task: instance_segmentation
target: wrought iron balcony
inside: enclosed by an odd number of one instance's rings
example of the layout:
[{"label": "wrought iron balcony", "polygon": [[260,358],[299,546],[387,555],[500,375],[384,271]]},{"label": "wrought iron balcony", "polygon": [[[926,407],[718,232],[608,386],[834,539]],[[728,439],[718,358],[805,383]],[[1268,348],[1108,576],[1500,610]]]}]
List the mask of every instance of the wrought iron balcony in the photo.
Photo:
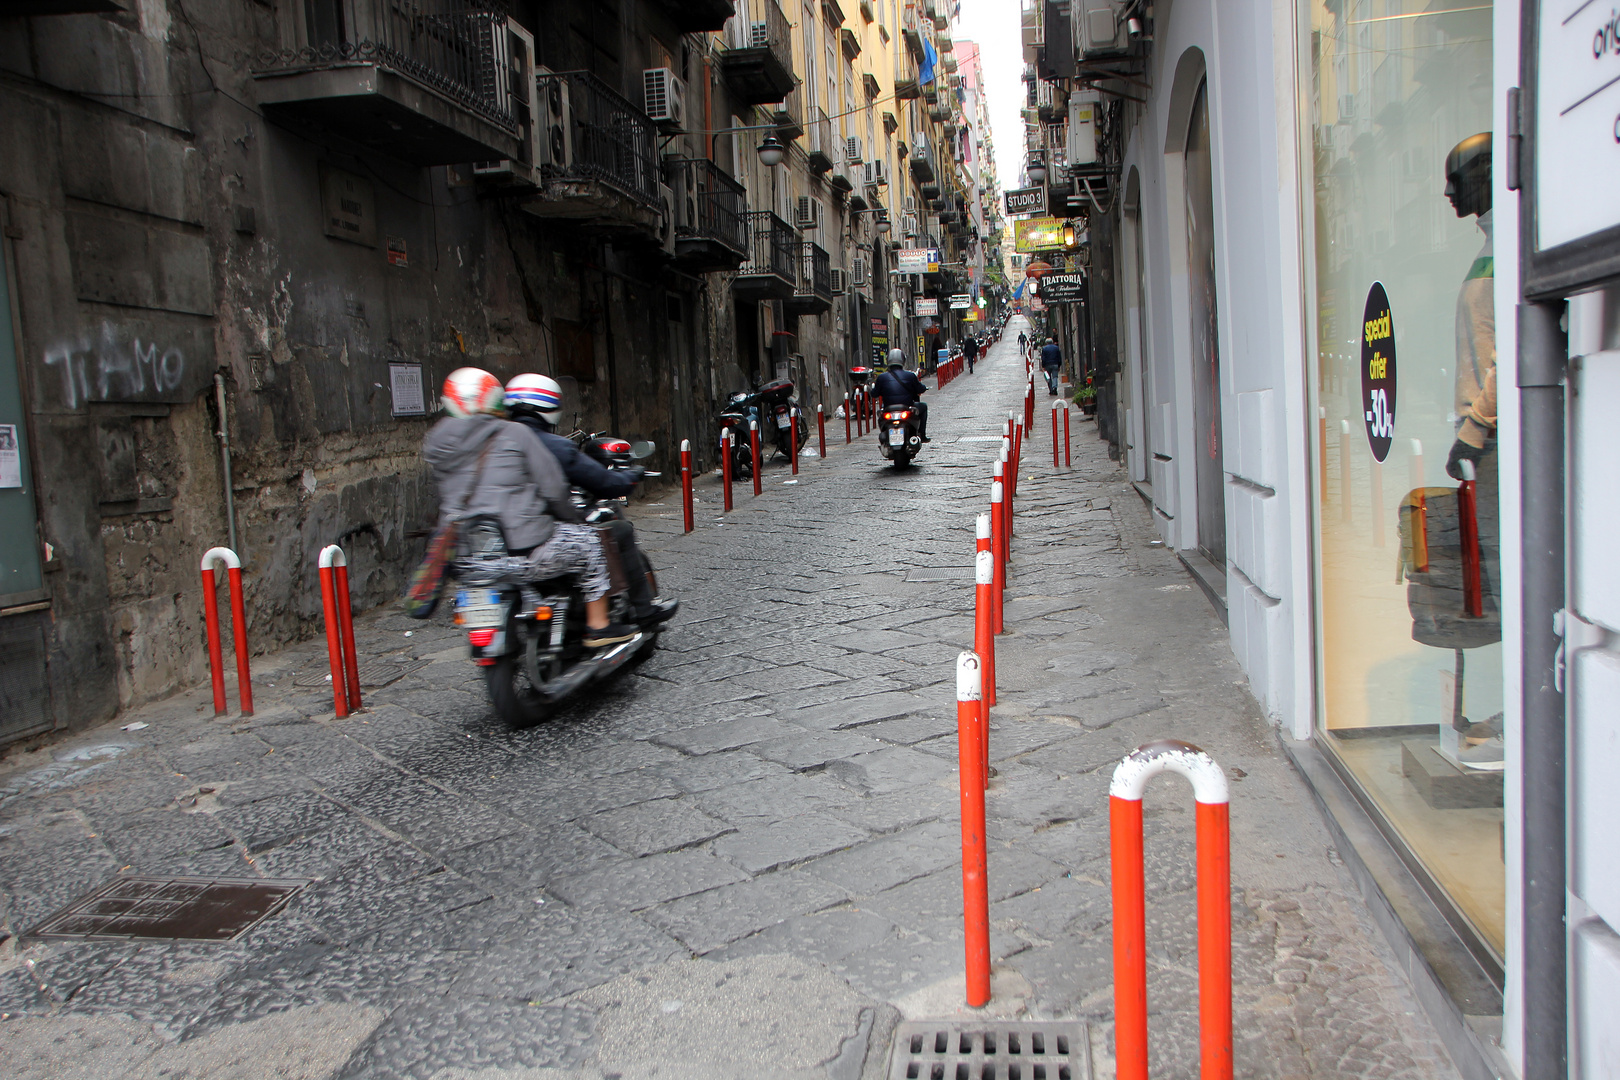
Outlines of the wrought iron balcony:
[{"label": "wrought iron balcony", "polygon": [[591,73],[580,71],[544,74],[535,81],[543,127],[541,139],[545,150],[540,167],[542,186],[540,194],[522,203],[524,210],[541,217],[571,219],[609,227],[624,226],[639,230],[657,229],[659,222],[661,165],[656,150],[656,125],[644,112]]},{"label": "wrought iron balcony", "polygon": [[813,106],[810,111],[806,152],[810,169],[818,173],[823,173],[832,168],[841,155],[840,147],[836,145],[829,118],[819,106]]},{"label": "wrought iron balcony", "polygon": [[514,64],[526,71],[532,60],[519,37],[521,29],[509,30],[502,0],[307,0],[288,25],[283,48],[258,55],[253,71],[259,103],[268,109],[311,122],[367,146],[421,166],[496,159],[522,159],[524,147],[519,114],[525,96],[513,84]]},{"label": "wrought iron balcony", "polygon": [[783,301],[784,314],[807,315],[821,314],[831,309],[833,299],[829,253],[813,241],[799,241],[797,287],[793,295]]},{"label": "wrought iron balcony", "polygon": [[784,300],[794,296],[798,285],[798,239],[796,231],[785,221],[770,211],[748,211],[744,216],[750,239],[749,258],[739,266],[733,282],[733,292],[741,298],[755,300]]},{"label": "wrought iron balcony", "polygon": [[765,109],[771,122],[777,124],[777,136],[784,140],[796,139],[805,133],[804,119],[800,103],[801,95],[800,88],[796,87],[779,102],[767,105]]},{"label": "wrought iron balcony", "polygon": [[775,0],[741,0],[731,33],[721,54],[721,66],[735,104],[762,105],[782,100],[796,85],[792,62],[790,25]]},{"label": "wrought iron balcony", "polygon": [[900,100],[909,100],[917,98],[921,93],[916,65],[905,51],[896,50],[894,64],[894,75],[895,97]]},{"label": "wrought iron balcony", "polygon": [[906,47],[917,60],[921,61],[925,55],[923,42],[925,33],[917,3],[907,0],[901,18],[901,29]]},{"label": "wrought iron balcony", "polygon": [[707,159],[673,159],[666,161],[668,182],[676,197],[675,263],[692,272],[735,270],[749,256],[750,244],[746,192],[743,186]]},{"label": "wrought iron balcony", "polygon": [[933,184],[936,180],[935,159],[932,144],[925,138],[919,136],[914,140],[909,159],[909,166],[913,179],[919,183]]}]

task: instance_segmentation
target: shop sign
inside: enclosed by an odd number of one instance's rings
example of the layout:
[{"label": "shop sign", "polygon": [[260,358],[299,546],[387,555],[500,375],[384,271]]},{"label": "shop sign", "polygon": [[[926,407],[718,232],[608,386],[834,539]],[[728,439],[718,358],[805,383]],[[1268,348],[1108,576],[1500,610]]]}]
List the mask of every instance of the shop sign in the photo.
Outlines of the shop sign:
[{"label": "shop sign", "polygon": [[1063,231],[1065,223],[1063,219],[1052,217],[1038,217],[1015,221],[1015,250],[1022,253],[1033,252],[1064,248]]},{"label": "shop sign", "polygon": [[1083,275],[1070,273],[1052,273],[1044,276],[1039,283],[1039,293],[1049,303],[1072,302],[1082,299],[1084,289],[1085,279]]},{"label": "shop sign", "polygon": [[1005,202],[1007,215],[1012,216],[1033,214],[1038,215],[1045,214],[1047,209],[1046,192],[1044,186],[1031,188],[1010,190],[1005,193]]},{"label": "shop sign", "polygon": [[871,333],[870,338],[872,355],[875,365],[880,366],[885,362],[889,346],[888,319],[875,317],[870,320]]},{"label": "shop sign", "polygon": [[1534,158],[1529,179],[1534,221],[1528,253],[1527,293],[1569,292],[1620,273],[1620,186],[1613,181],[1620,168],[1620,21],[1612,4],[1556,4],[1541,0],[1537,7],[1535,74],[1524,111],[1531,130]]},{"label": "shop sign", "polygon": [[915,302],[915,315],[920,316],[937,316],[939,312],[939,301],[935,298],[917,298]]},{"label": "shop sign", "polygon": [[903,274],[938,273],[940,260],[938,249],[914,249],[898,249],[899,271]]},{"label": "shop sign", "polygon": [[1362,406],[1369,445],[1376,461],[1383,462],[1389,453],[1393,440],[1396,404],[1396,359],[1391,308],[1382,283],[1374,282],[1369,291],[1364,310],[1361,355]]},{"label": "shop sign", "polygon": [[371,247],[376,247],[377,234],[374,187],[371,181],[351,173],[322,165],[320,169],[321,194],[324,231],[327,236]]},{"label": "shop sign", "polygon": [[972,297],[968,294],[955,294],[950,297],[949,304],[950,309],[955,310],[965,310],[972,307]]}]

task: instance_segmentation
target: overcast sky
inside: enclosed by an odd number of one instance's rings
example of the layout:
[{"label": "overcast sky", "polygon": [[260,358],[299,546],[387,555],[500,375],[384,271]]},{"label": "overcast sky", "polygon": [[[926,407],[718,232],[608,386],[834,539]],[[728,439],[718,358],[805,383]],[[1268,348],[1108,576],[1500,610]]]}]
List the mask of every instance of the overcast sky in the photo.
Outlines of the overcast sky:
[{"label": "overcast sky", "polygon": [[1020,112],[1022,95],[1021,21],[1019,0],[961,0],[959,17],[953,24],[954,38],[973,41],[980,46],[995,150],[997,176],[1003,190],[1019,186],[1021,178],[1023,132]]}]

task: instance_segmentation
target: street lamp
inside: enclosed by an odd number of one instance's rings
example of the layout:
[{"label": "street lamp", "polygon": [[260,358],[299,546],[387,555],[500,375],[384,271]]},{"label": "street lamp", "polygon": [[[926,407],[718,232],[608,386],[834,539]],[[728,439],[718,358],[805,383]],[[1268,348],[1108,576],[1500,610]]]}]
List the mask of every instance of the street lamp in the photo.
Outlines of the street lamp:
[{"label": "street lamp", "polygon": [[780,164],[784,158],[787,149],[774,134],[766,136],[757,149],[759,160],[768,167],[774,167]]},{"label": "street lamp", "polygon": [[1035,185],[1040,185],[1045,182],[1047,175],[1047,169],[1042,157],[1038,155],[1032,155],[1027,165],[1027,172],[1030,182]]},{"label": "street lamp", "polygon": [[765,124],[719,129],[711,132],[710,161],[717,157],[716,144],[720,135],[730,135],[753,131],[767,131],[773,133],[767,135],[755,150],[760,161],[766,167],[774,167],[782,163],[786,155],[787,147],[777,139],[774,133],[779,127],[775,124]]}]

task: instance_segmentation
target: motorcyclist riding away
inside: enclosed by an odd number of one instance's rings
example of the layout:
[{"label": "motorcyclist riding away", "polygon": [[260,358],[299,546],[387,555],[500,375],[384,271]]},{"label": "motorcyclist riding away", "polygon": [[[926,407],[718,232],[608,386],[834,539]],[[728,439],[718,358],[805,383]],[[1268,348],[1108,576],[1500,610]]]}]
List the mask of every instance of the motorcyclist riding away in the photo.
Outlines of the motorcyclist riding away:
[{"label": "motorcyclist riding away", "polygon": [[492,374],[477,368],[460,368],[450,374],[441,389],[446,416],[431,429],[424,442],[424,457],[432,469],[439,493],[441,522],[489,515],[499,521],[514,571],[527,580],[537,581],[568,574],[577,575],[586,600],[586,647],[596,648],[631,640],[637,628],[609,622],[608,594],[611,587],[606,557],[594,528],[579,521],[559,462],[543,444],[503,417],[504,388]]},{"label": "motorcyclist riding away", "polygon": [[926,389],[916,375],[904,369],[904,351],[898,348],[890,349],[888,369],[876,378],[874,385],[885,406],[913,406],[918,412],[918,434],[923,442],[931,442],[927,432],[928,407],[921,399]]},{"label": "motorcyclist riding away", "polygon": [[[562,394],[560,385],[546,376],[530,373],[514,377],[506,386],[505,405],[513,421],[531,430],[556,458],[569,484],[600,498],[626,497],[644,477],[645,471],[640,465],[624,471],[610,470],[580,450],[573,440],[554,431],[561,414]],[[615,519],[606,526],[618,549],[635,620],[644,627],[672,618],[679,606],[679,601],[654,598],[647,580],[646,564],[636,543],[633,525],[624,519]]]}]

